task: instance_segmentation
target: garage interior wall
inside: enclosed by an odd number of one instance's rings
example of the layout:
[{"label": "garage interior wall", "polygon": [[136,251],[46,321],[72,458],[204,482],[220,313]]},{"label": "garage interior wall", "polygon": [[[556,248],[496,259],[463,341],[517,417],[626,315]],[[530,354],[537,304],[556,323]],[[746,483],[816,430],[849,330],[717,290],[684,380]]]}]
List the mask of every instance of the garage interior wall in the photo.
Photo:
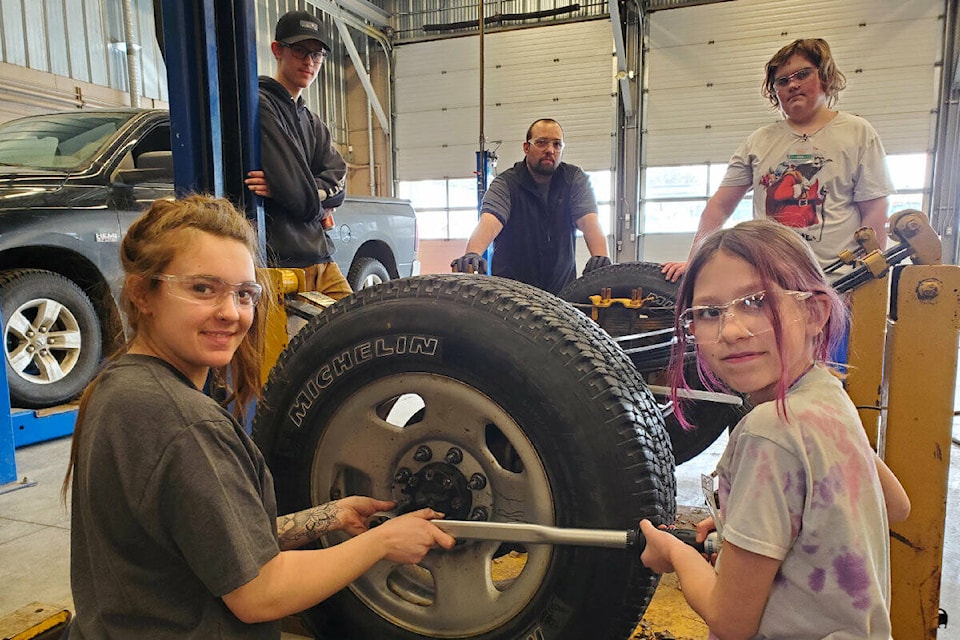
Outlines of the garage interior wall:
[{"label": "garage interior wall", "polygon": [[[3,0],[0,4],[0,122],[27,115],[57,110],[91,107],[124,107],[130,104],[122,0]],[[277,18],[290,9],[314,12],[324,25],[324,36],[333,49],[317,81],[303,94],[308,106],[326,121],[351,170],[348,176],[348,191],[353,194],[371,193],[367,109],[364,91],[331,17],[306,0],[255,0],[258,74],[272,75],[276,69],[270,47]],[[140,102],[144,108],[166,108],[168,104],[166,72],[156,35],[152,0],[132,0],[132,26],[139,64]],[[362,56],[368,54],[375,91],[385,103],[389,104],[389,57],[383,48],[353,29],[348,30]],[[378,183],[375,188],[380,195],[392,195],[389,140],[378,123],[374,125],[373,143]]]},{"label": "garage interior wall", "polygon": [[[0,4],[0,121],[59,109],[129,105],[129,94],[122,1],[117,0],[4,0]],[[139,48],[141,106],[166,106],[166,73],[155,37],[152,0],[132,0],[132,24],[134,37]]]},{"label": "garage interior wall", "polygon": [[[782,46],[798,38],[821,37],[829,42],[839,69],[847,76],[847,86],[835,108],[862,116],[876,128],[888,154],[932,152],[942,57],[944,1],[938,0],[737,0],[730,2],[654,12],[648,15],[646,167],[711,164],[724,166],[735,149],[755,129],[781,117],[759,93],[765,62]],[[659,262],[686,258],[696,226],[681,233],[645,233],[642,244],[642,260]],[[645,217],[649,229],[650,206],[645,206]]]}]

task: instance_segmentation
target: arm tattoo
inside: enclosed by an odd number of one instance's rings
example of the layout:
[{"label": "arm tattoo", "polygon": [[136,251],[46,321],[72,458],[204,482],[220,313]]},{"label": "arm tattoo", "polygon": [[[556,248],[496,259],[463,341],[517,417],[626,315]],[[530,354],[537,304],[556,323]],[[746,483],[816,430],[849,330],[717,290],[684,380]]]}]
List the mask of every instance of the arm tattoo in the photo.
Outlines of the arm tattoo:
[{"label": "arm tattoo", "polygon": [[295,549],[309,542],[317,539],[336,528],[339,523],[338,517],[339,507],[333,502],[323,504],[298,512],[277,517],[277,527],[281,550]]}]

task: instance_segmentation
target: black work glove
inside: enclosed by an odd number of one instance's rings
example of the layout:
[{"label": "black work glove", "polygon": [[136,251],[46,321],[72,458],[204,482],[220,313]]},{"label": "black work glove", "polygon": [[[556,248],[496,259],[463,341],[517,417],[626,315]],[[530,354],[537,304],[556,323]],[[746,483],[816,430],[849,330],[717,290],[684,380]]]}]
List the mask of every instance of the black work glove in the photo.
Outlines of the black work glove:
[{"label": "black work glove", "polygon": [[592,256],[586,264],[581,275],[585,275],[588,273],[597,269],[611,265],[611,260],[606,256]]},{"label": "black work glove", "polygon": [[485,259],[479,254],[470,252],[463,256],[452,261],[451,266],[453,272],[466,273],[474,273],[487,274],[487,264]]}]

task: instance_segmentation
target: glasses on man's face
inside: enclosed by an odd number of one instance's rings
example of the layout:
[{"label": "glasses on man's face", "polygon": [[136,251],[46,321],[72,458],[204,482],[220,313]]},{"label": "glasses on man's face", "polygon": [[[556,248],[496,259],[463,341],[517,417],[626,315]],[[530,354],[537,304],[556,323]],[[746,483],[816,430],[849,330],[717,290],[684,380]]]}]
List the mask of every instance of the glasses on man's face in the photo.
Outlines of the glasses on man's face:
[{"label": "glasses on man's face", "polygon": [[799,83],[804,82],[809,77],[813,75],[817,70],[816,68],[807,67],[796,71],[790,74],[776,78],[774,81],[774,85],[779,89],[785,89],[794,79]]},{"label": "glasses on man's face", "polygon": [[[734,299],[728,303],[720,305],[703,305],[690,307],[683,312],[682,323],[687,339],[697,343],[708,344],[720,342],[725,322],[728,317],[735,318],[743,329],[752,337],[773,329],[769,316],[767,296],[771,294],[765,290]],[[813,293],[787,290],[779,290],[775,293],[791,295],[799,302],[811,297]]]},{"label": "glasses on man's face", "polygon": [[150,276],[154,279],[170,283],[169,291],[173,296],[186,300],[203,304],[212,307],[218,306],[227,295],[232,295],[236,306],[243,308],[253,308],[260,300],[262,293],[262,286],[255,282],[229,283],[215,276],[198,275],[178,276],[166,274]]},{"label": "glasses on man's face", "polygon": [[528,140],[528,143],[531,144],[537,148],[542,150],[551,147],[557,151],[561,151],[564,147],[564,144],[563,140],[543,138],[535,138],[537,139]]},{"label": "glasses on man's face", "polygon": [[326,49],[313,50],[298,44],[290,44],[279,42],[278,44],[282,47],[289,49],[294,57],[300,60],[302,60],[309,56],[311,63],[321,63],[325,58],[327,54]]}]

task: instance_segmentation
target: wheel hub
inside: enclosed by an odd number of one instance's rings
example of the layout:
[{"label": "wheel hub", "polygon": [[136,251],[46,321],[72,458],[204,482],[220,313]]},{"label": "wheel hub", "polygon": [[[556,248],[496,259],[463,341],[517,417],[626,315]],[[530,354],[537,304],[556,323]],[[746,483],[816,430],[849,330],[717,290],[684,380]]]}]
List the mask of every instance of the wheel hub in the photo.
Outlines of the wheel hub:
[{"label": "wheel hub", "polygon": [[80,330],[78,322],[69,309],[55,301],[40,298],[27,302],[16,309],[7,323],[4,339],[6,355],[13,371],[20,377],[34,384],[48,384],[58,382],[71,372],[79,361],[80,343]]},{"label": "wheel hub", "polygon": [[[431,442],[418,445],[401,458],[394,476],[394,498],[398,504],[398,512],[405,513],[428,507],[445,514],[448,519],[488,520],[493,497],[488,486],[487,477],[476,458],[458,447],[440,442]],[[435,451],[442,452],[443,460],[434,460]]]}]

